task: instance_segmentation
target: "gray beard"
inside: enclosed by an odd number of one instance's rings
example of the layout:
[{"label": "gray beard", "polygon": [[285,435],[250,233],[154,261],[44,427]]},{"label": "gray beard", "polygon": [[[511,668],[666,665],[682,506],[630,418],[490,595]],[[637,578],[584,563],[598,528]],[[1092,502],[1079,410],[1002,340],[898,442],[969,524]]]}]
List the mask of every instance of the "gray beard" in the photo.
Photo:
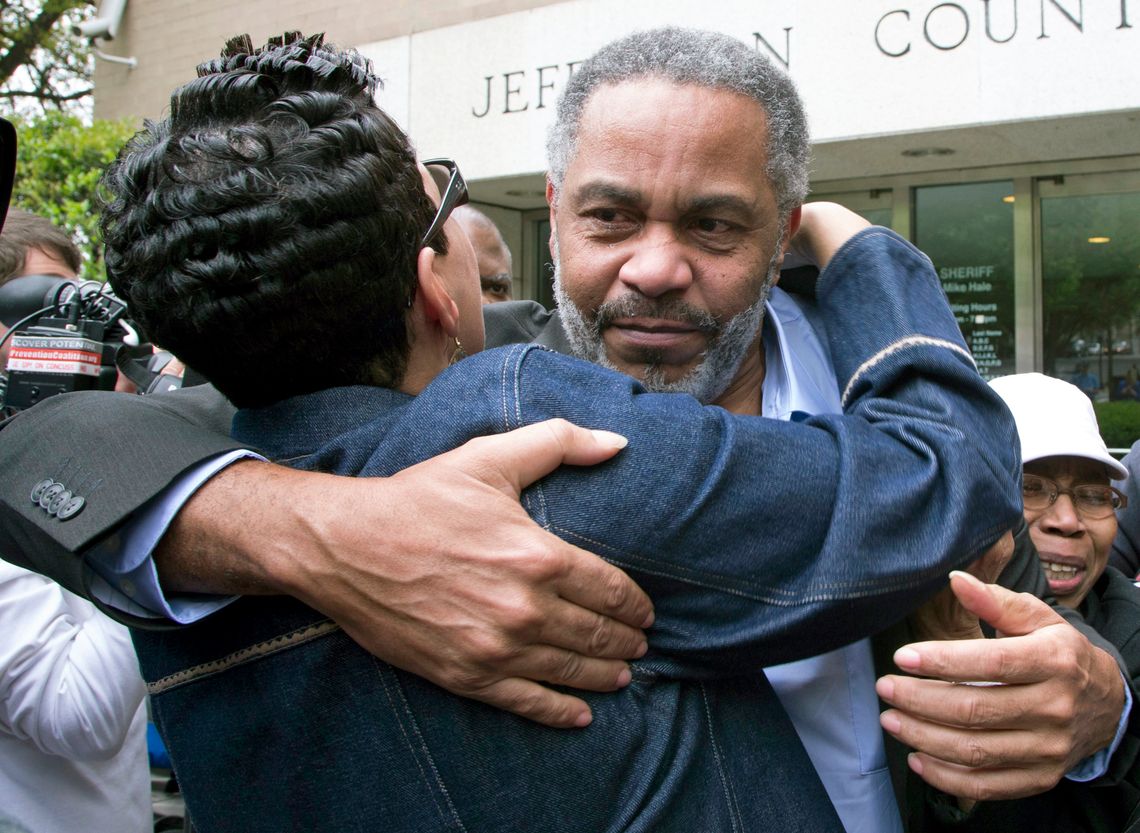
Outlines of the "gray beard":
[{"label": "gray beard", "polygon": [[708,313],[678,300],[660,301],[629,295],[617,300],[603,303],[589,320],[571,300],[563,287],[559,258],[555,242],[554,261],[554,291],[563,327],[575,356],[614,370],[620,370],[608,358],[602,332],[614,319],[637,315],[680,320],[693,325],[711,337],[701,362],[680,379],[670,382],[665,380],[665,368],[651,351],[645,354],[647,369],[639,381],[653,393],[688,393],[703,404],[710,404],[728,389],[753,344],[762,325],[766,301],[779,270],[779,248],[770,262],[756,301],[723,325]]}]

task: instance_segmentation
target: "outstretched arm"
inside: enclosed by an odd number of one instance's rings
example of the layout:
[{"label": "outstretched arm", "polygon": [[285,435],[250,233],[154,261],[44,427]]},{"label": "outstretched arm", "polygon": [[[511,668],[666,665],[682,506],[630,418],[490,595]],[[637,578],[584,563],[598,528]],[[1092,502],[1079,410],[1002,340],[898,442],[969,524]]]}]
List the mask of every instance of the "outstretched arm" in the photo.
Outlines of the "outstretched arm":
[{"label": "outstretched arm", "polygon": [[[1008,411],[977,373],[928,259],[886,229],[864,229],[842,243],[819,277],[818,297],[843,395],[842,405],[833,378],[819,378],[833,390],[823,407],[839,410],[790,422],[729,414],[682,396],[648,393],[629,377],[531,346],[504,348],[472,357],[438,377],[385,432],[363,474],[389,474],[465,439],[556,416],[625,434],[631,442],[624,452],[600,468],[558,469],[523,496],[531,516],[561,536],[600,554],[633,575],[654,600],[657,616],[646,666],[658,673],[686,677],[747,673],[761,666],[812,656],[883,629],[944,583],[946,573],[987,550],[1020,516],[1013,427]],[[346,438],[351,447],[378,442],[374,426]],[[826,374],[825,360],[796,365]],[[414,430],[431,420],[438,432]]]}]

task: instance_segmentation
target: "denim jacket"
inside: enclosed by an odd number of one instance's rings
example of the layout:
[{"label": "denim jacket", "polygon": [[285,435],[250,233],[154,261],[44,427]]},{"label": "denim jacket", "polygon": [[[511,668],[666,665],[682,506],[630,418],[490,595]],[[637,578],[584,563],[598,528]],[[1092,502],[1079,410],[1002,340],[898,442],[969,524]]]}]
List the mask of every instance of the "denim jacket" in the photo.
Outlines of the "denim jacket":
[{"label": "denim jacket", "polygon": [[369,656],[323,616],[291,599],[244,599],[199,624],[176,631],[135,634],[142,667],[195,824],[202,830],[556,830],[560,831],[839,830],[838,821],[760,666],[811,656],[881,630],[943,584],[946,572],[977,557],[1020,517],[1019,458],[1012,419],[975,370],[927,258],[888,230],[870,229],[847,243],[820,277],[817,300],[838,377],[844,413],[788,422],[737,416],[679,395],[648,394],[630,378],[532,346],[513,346],[473,356],[440,376],[416,399],[378,387],[330,389],[236,415],[234,435],[297,467],[357,475],[387,475],[476,437],[557,416],[629,436],[629,447],[598,467],[560,469],[524,493],[524,506],[541,525],[626,569],[653,598],[657,613],[647,656],[633,664],[634,682],[621,692],[587,696],[596,718],[587,730],[555,731],[454,696]]}]

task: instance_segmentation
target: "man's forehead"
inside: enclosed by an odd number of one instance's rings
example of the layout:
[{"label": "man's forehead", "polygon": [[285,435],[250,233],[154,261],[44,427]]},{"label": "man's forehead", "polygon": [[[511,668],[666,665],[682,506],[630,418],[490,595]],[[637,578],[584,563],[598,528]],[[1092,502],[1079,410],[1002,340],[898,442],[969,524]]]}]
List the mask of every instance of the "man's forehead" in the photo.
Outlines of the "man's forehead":
[{"label": "man's forehead", "polygon": [[774,189],[767,171],[766,116],[758,101],[734,91],[691,84],[678,84],[663,78],[645,77],[599,87],[585,105],[563,187],[575,202],[599,200],[614,205],[644,206],[654,201],[660,207],[664,201],[683,211],[718,210],[750,212],[770,203]]},{"label": "man's forehead", "polygon": [[[730,102],[740,108],[749,117],[767,125],[767,112],[760,102],[748,95],[726,87],[711,86],[693,81],[678,81],[657,75],[642,75],[618,81],[599,84],[588,96],[582,106],[576,135],[581,138],[583,131],[603,129],[614,119],[614,109],[619,111],[644,100],[653,100],[656,106],[664,102],[671,102],[682,109],[676,115],[682,118],[700,115],[701,111]],[[661,108],[662,114],[669,114],[673,108]]]},{"label": "man's forehead", "polygon": [[53,250],[33,245],[26,250],[23,273],[27,275],[57,275],[63,277],[75,277],[75,272],[62,256]]}]

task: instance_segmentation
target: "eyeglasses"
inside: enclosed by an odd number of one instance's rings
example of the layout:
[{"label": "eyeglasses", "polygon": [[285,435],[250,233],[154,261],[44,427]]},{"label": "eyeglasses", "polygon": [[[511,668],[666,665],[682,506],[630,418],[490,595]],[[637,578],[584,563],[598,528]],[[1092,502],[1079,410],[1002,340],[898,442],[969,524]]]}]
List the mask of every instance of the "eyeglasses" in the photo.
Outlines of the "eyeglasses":
[{"label": "eyeglasses", "polygon": [[441,196],[439,206],[432,222],[422,240],[421,247],[429,246],[441,231],[444,224],[455,208],[468,202],[468,192],[466,183],[454,160],[440,158],[438,159],[423,160],[422,164],[426,167],[438,187]]},{"label": "eyeglasses", "polygon": [[1031,474],[1023,474],[1023,502],[1026,509],[1033,511],[1042,511],[1053,505],[1060,494],[1068,495],[1079,513],[1090,519],[1102,519],[1111,516],[1115,510],[1127,507],[1127,497],[1115,488],[1107,485],[1087,484],[1078,485],[1070,489],[1063,489],[1053,479]]}]

